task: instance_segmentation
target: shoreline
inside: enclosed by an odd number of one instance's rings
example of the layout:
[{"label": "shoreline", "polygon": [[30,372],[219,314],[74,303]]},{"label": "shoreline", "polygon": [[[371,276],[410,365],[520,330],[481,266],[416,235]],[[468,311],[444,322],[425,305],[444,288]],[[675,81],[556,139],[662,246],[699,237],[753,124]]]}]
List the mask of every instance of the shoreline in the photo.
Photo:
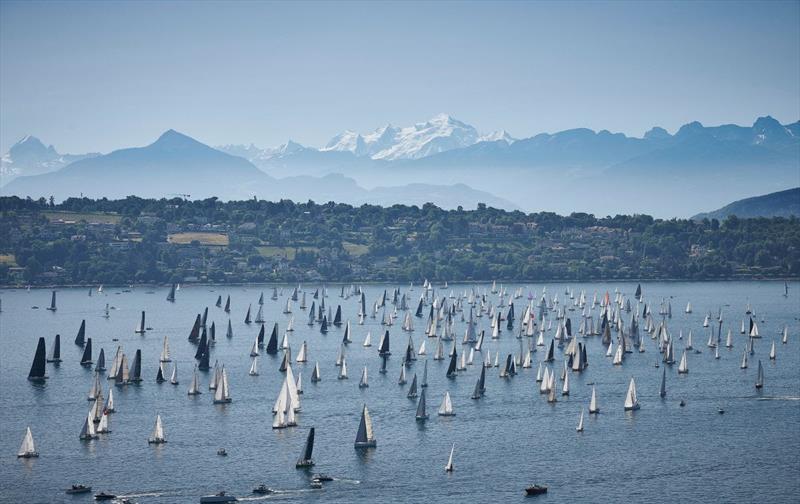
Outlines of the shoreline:
[{"label": "shoreline", "polygon": [[[555,279],[541,280],[461,280],[447,281],[449,287],[453,285],[473,285],[490,284],[494,282],[501,284],[530,284],[534,285],[549,284],[618,283],[677,283],[682,282],[701,283],[742,281],[747,282],[800,282],[800,276],[779,278],[767,277],[746,277],[738,278],[732,277],[707,279],[596,279],[574,280]],[[372,285],[395,284],[402,285],[410,282],[391,280],[370,280],[368,281],[272,282],[201,283],[179,283],[182,288],[193,287],[224,287],[273,286],[280,287],[300,285],[342,286],[353,285]],[[46,289],[59,289],[95,288],[101,285],[105,288],[165,288],[172,285],[170,283],[158,284],[128,284],[124,285],[96,283],[92,284],[59,284],[37,285],[6,285],[0,284],[0,289],[5,290]],[[446,287],[439,285],[434,285],[434,289],[441,289]],[[415,283],[414,287],[420,287],[422,283]]]}]

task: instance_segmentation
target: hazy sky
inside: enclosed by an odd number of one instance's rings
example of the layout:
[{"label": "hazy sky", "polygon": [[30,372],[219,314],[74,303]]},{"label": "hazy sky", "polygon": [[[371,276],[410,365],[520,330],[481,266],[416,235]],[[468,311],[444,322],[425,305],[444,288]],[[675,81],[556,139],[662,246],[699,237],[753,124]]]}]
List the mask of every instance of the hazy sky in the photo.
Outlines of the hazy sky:
[{"label": "hazy sky", "polygon": [[751,123],[757,116],[769,114],[786,123],[800,119],[800,2],[712,2],[408,3],[126,2],[5,2],[0,2],[0,148],[3,152],[21,136],[32,133],[62,152],[108,151],[125,146],[146,144],[171,127],[212,145],[252,142],[264,148],[291,139],[317,147],[343,129],[371,130],[387,122],[405,126],[444,111],[475,126],[483,132],[504,128],[517,138],[580,126],[638,135],[657,124],[671,131],[694,119],[706,124]]}]

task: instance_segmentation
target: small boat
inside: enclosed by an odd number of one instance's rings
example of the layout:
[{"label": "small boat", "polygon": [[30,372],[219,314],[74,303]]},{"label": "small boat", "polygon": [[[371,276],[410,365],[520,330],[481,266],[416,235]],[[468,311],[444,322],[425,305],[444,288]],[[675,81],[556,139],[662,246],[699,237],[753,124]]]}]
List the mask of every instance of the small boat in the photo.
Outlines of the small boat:
[{"label": "small boat", "polygon": [[39,456],[39,453],[36,451],[30,427],[27,427],[25,436],[18,452],[17,457],[20,458],[35,458]]},{"label": "small boat", "polygon": [[312,480],[316,480],[322,482],[329,482],[334,480],[334,478],[328,475],[321,473],[316,473],[312,476]]},{"label": "small boat", "polygon": [[719,406],[717,411],[718,411],[719,414],[724,414],[725,412],[724,408],[721,406]]},{"label": "small boat", "polygon": [[226,450],[225,448],[221,448],[217,450],[217,455],[219,456],[223,456],[223,457],[228,455]]},{"label": "small boat", "polygon": [[239,500],[234,496],[228,495],[223,491],[211,496],[207,496],[201,497],[200,502],[201,504],[224,503],[236,502]]},{"label": "small boat", "polygon": [[262,484],[252,490],[254,494],[264,495],[274,493],[274,489],[271,488],[263,484]]},{"label": "small boat", "polygon": [[686,404],[684,400],[682,398],[680,402],[679,401],[679,406],[682,407],[684,407]]},{"label": "small boat", "polygon": [[111,500],[115,499],[118,497],[116,495],[103,492],[102,492],[95,494],[94,499],[94,500],[98,501]]},{"label": "small boat", "polygon": [[87,486],[80,484],[73,484],[70,488],[66,489],[65,494],[80,494],[87,493],[91,492],[92,488],[91,486]]},{"label": "small boat", "polygon": [[322,487],[323,486],[321,481],[314,479],[312,479],[310,483],[310,487],[313,489],[321,489]]},{"label": "small boat", "polygon": [[526,488],[525,491],[526,496],[531,496],[543,494],[547,493],[549,487],[540,485],[533,485]]},{"label": "small boat", "polygon": [[453,459],[454,451],[454,443],[453,443],[447,464],[446,463],[445,470],[447,472],[452,472],[454,469]]}]

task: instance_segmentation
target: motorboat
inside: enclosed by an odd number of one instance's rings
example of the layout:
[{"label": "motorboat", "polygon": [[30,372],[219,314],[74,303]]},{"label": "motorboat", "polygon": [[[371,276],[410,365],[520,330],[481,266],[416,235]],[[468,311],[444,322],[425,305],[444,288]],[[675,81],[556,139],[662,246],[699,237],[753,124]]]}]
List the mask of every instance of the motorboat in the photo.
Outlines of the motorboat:
[{"label": "motorboat", "polygon": [[274,493],[274,489],[271,488],[263,484],[262,484],[257,487],[253,489],[253,493],[261,495],[264,495]]},{"label": "motorboat", "polygon": [[222,456],[226,456],[228,455],[226,450],[225,448],[221,448],[217,450],[217,455]]},{"label": "motorboat", "polygon": [[543,494],[547,493],[548,489],[548,486],[539,485],[535,484],[535,485],[530,486],[525,489],[526,496],[531,496]]},{"label": "motorboat", "polygon": [[99,501],[112,500],[117,498],[117,496],[116,495],[104,492],[102,492],[95,494],[94,499],[94,500]]},{"label": "motorboat", "polygon": [[333,481],[334,478],[328,475],[321,473],[317,473],[312,476],[312,480],[317,480],[323,482],[328,482]]},{"label": "motorboat", "polygon": [[92,488],[91,486],[87,486],[80,484],[73,484],[70,488],[66,489],[66,494],[80,494],[87,493],[91,492]]}]

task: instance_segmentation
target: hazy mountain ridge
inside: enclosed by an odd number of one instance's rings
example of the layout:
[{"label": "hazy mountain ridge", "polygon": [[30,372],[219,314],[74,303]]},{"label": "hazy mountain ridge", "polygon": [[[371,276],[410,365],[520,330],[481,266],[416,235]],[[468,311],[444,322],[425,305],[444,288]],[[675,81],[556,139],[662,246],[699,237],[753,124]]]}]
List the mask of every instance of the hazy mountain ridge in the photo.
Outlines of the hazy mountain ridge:
[{"label": "hazy mountain ridge", "polygon": [[742,218],[771,217],[800,217],[800,187],[735,201],[719,209],[710,212],[697,214],[691,218],[697,220],[717,218],[715,219],[722,220],[732,215]]},{"label": "hazy mountain ridge", "polygon": [[355,204],[367,203],[385,205],[414,202],[420,205],[430,201],[446,208],[461,206],[472,209],[479,201],[498,208],[517,209],[516,205],[491,194],[468,187],[418,184],[413,186],[379,187],[369,190],[358,185],[354,179],[337,174],[328,174],[322,178],[305,175],[279,179],[266,174],[244,158],[222,152],[170,129],[151,144],[143,147],[121,149],[108,154],[77,161],[57,171],[40,175],[19,177],[3,187],[3,194],[37,197],[53,195],[58,200],[73,196],[120,198],[132,194],[143,197],[166,197],[188,195],[195,199],[215,196],[224,200],[238,200],[256,197],[273,200],[283,199],[345,202]]}]

